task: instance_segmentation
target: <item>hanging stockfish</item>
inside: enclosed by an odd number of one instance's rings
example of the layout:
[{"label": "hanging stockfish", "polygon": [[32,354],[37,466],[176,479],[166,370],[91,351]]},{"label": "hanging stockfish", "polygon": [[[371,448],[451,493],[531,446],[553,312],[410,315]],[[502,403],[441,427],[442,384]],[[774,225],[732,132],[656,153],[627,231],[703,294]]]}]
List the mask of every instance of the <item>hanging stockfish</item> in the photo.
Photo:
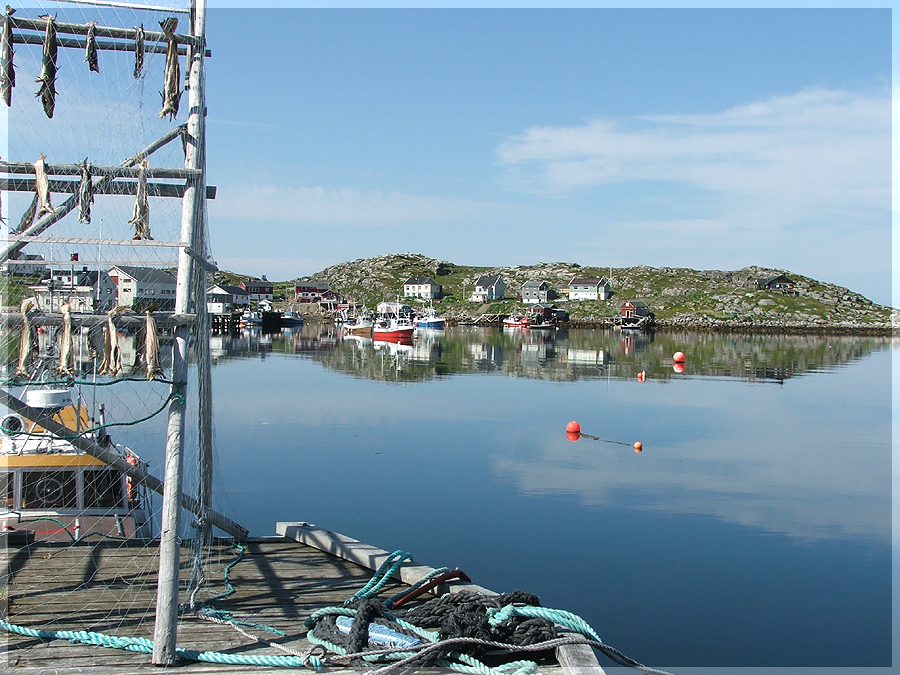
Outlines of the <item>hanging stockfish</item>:
[{"label": "hanging stockfish", "polygon": [[89,224],[91,221],[91,205],[94,201],[92,177],[91,172],[91,167],[86,157],[85,160],[77,165],[80,169],[81,175],[78,192],[79,204],[79,222]]},{"label": "hanging stockfish", "polygon": [[60,357],[57,374],[69,377],[74,375],[73,362],[73,357],[74,353],[73,346],[71,307],[69,303],[64,303],[59,307],[62,314],[62,333],[59,346],[60,352]]},{"label": "hanging stockfish", "polygon": [[43,45],[42,63],[40,76],[36,81],[41,85],[36,95],[40,96],[46,116],[51,119],[54,113],[56,93],[55,85],[57,69],[57,37],[54,19],[48,15],[40,17],[46,19],[47,23]]},{"label": "hanging stockfish", "polygon": [[151,312],[148,309],[145,333],[145,358],[147,369],[147,380],[153,380],[157,377],[162,375],[163,371],[160,364],[160,353],[157,327]]},{"label": "hanging stockfish", "polygon": [[93,72],[99,72],[98,53],[97,41],[95,35],[96,23],[88,23],[88,30],[86,40],[86,49],[84,61],[89,64],[89,70]]},{"label": "hanging stockfish", "polygon": [[136,199],[134,207],[132,220],[127,221],[135,226],[134,240],[151,240],[149,218],[150,218],[147,179],[147,173],[149,166],[149,162],[145,159],[139,163],[139,173],[137,181]]},{"label": "hanging stockfish", "polygon": [[50,198],[49,183],[45,162],[46,156],[42,154],[37,161],[33,164],[35,171],[36,180],[35,185],[38,201],[37,217],[39,217],[46,213],[51,213],[53,209]]},{"label": "hanging stockfish", "polygon": [[19,234],[25,231],[33,222],[38,206],[39,200],[37,194],[35,194],[29,206],[23,214],[21,219],[19,225],[13,233],[15,234]]},{"label": "hanging stockfish", "polygon": [[23,319],[21,337],[20,335],[19,356],[17,368],[15,373],[16,377],[28,377],[28,368],[37,349],[37,339],[31,328],[28,314],[35,308],[36,303],[34,298],[27,298],[22,301],[20,308]]},{"label": "hanging stockfish", "polygon": [[118,344],[117,331],[113,318],[119,313],[119,308],[115,308],[108,313],[107,322],[103,335],[103,357],[100,365],[98,369],[98,374],[108,374],[115,377],[122,369],[121,354]]},{"label": "hanging stockfish", "polygon": [[135,61],[133,75],[135,79],[139,78],[143,70],[145,49],[145,35],[143,25],[135,28]]},{"label": "hanging stockfish", "polygon": [[2,40],[0,40],[0,94],[8,107],[11,106],[11,102],[12,90],[15,85],[14,55],[11,17],[15,10],[7,5],[5,14],[3,18],[2,35]]},{"label": "hanging stockfish", "polygon": [[178,45],[174,35],[178,24],[178,18],[170,17],[160,23],[167,41],[167,48],[164,75],[164,85],[162,95],[163,107],[159,114],[160,119],[167,115],[172,119],[178,114],[181,94],[180,81],[181,77],[178,56]]}]

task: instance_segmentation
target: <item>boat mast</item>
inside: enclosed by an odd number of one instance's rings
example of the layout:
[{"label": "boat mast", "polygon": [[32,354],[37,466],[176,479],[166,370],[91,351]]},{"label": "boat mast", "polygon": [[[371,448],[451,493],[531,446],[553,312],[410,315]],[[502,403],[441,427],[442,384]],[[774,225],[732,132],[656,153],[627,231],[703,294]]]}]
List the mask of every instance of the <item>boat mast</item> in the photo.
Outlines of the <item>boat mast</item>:
[{"label": "boat mast", "polygon": [[[166,666],[176,664],[176,650],[180,555],[181,496],[183,484],[184,439],[190,333],[190,327],[185,325],[176,329],[172,360],[172,393],[181,395],[172,399],[169,406],[165,470],[165,491],[163,499],[157,602],[152,664]],[[188,181],[182,203],[181,242],[190,242],[192,252],[203,253],[205,244],[204,229],[205,217],[205,117],[204,72],[206,0],[191,0],[191,35],[198,39],[200,45],[192,45],[188,53],[188,118],[185,139],[185,168],[199,170],[199,174]],[[192,303],[192,292],[195,281],[194,260],[183,247],[179,252],[175,313],[189,313]]]}]

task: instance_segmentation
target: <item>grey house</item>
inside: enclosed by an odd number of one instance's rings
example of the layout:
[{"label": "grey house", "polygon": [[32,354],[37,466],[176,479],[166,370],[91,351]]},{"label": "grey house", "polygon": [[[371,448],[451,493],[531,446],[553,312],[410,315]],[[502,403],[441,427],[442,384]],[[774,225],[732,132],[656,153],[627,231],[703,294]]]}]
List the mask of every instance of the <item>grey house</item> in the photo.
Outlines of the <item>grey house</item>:
[{"label": "grey house", "polygon": [[523,284],[521,294],[523,303],[545,303],[556,298],[557,294],[550,286],[547,282],[540,280],[529,280]]}]

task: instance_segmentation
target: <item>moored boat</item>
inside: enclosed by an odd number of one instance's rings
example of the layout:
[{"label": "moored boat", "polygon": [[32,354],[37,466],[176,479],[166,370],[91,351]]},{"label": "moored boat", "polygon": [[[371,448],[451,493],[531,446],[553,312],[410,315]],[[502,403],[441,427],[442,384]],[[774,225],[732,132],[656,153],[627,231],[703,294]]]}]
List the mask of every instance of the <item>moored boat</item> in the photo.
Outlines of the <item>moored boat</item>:
[{"label": "moored boat", "polygon": [[374,322],[371,317],[364,315],[346,317],[342,325],[342,330],[344,334],[372,338]]},{"label": "moored boat", "polygon": [[412,339],[415,327],[410,319],[399,317],[390,317],[381,319],[374,324],[373,331],[373,336],[375,340],[384,340],[400,338]]},{"label": "moored boat", "polygon": [[415,327],[419,328],[442,329],[445,327],[445,321],[444,317],[438,314],[436,310],[430,308],[421,316],[415,320]]},{"label": "moored boat", "polygon": [[281,319],[281,325],[284,327],[294,327],[303,325],[304,321],[303,315],[291,309],[283,312]]},{"label": "moored boat", "polygon": [[502,322],[503,327],[510,328],[519,328],[526,327],[529,322],[529,317],[515,314],[504,318]]}]

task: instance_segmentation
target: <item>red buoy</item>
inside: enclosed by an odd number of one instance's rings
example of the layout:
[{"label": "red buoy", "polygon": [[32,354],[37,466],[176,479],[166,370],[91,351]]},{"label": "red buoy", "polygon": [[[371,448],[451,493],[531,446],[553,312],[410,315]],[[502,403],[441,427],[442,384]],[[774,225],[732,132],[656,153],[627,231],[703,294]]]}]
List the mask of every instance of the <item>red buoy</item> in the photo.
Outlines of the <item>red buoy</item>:
[{"label": "red buoy", "polygon": [[567,433],[580,433],[581,429],[580,424],[576,421],[571,421],[567,424],[566,429]]},{"label": "red buoy", "polygon": [[633,446],[636,453],[641,453],[642,451],[642,444],[640,441],[636,441]]},{"label": "red buoy", "polygon": [[679,351],[673,355],[673,361],[676,363],[684,363],[685,359],[685,356],[683,352]]},{"label": "red buoy", "polygon": [[575,442],[579,440],[581,438],[581,434],[576,432],[567,432],[566,435],[567,439],[571,442]]},{"label": "red buoy", "polygon": [[685,365],[686,364],[677,362],[673,364],[673,369],[675,373],[684,373],[685,369]]}]

